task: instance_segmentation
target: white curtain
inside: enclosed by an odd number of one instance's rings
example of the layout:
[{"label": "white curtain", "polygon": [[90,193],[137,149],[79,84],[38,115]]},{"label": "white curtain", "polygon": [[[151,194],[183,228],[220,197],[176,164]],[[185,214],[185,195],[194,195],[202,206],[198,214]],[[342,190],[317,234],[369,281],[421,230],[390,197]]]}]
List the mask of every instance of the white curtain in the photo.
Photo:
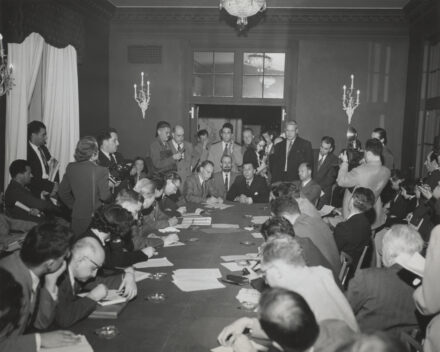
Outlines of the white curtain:
[{"label": "white curtain", "polygon": [[8,62],[13,65],[13,74],[15,86],[7,95],[6,118],[5,149],[5,188],[7,187],[10,178],[8,169],[11,162],[17,159],[27,159],[27,134],[28,110],[35,84],[42,56],[44,41],[40,34],[32,33],[20,44],[8,44]]},{"label": "white curtain", "polygon": [[76,50],[70,45],[63,49],[58,49],[46,44],[43,56],[43,90],[42,95],[43,103],[42,107],[43,113],[43,123],[47,126],[48,142],[48,149],[52,154],[60,163],[60,178],[64,174],[67,164],[73,160],[73,156],[76,144],[79,139],[79,109],[78,90],[77,57]]}]

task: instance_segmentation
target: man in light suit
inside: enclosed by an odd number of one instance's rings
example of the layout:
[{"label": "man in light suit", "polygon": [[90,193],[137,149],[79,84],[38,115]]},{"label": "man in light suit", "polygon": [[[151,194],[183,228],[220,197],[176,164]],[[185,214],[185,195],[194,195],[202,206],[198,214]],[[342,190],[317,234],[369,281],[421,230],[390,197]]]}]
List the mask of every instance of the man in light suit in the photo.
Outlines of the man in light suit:
[{"label": "man in light suit", "polygon": [[177,169],[175,160],[180,160],[181,156],[180,153],[173,153],[170,146],[169,141],[171,133],[171,127],[169,123],[165,121],[158,121],[156,128],[156,140],[153,141],[150,146],[150,157],[152,161],[154,167],[156,171],[163,173],[170,171],[176,171]]},{"label": "man in light suit", "polygon": [[312,204],[316,206],[317,202],[320,197],[321,193],[321,188],[312,178],[312,172],[311,165],[306,162],[301,164],[300,164],[298,172],[300,179],[299,183],[298,188],[302,197],[307,198]]},{"label": "man in light suit", "polygon": [[270,169],[272,177],[272,183],[280,181],[294,181],[299,179],[298,172],[299,165],[304,162],[307,162],[311,165],[313,165],[313,152],[310,142],[298,136],[298,124],[294,121],[287,121],[285,127],[286,139],[274,145],[274,153],[270,158]]},{"label": "man in light suit", "polygon": [[232,138],[233,136],[233,126],[229,123],[225,123],[222,128],[220,132],[221,141],[216,143],[212,144],[208,154],[208,158],[214,165],[214,173],[221,171],[221,157],[224,155],[230,155],[232,159],[232,171],[237,172],[243,161],[243,157],[240,145],[234,142]]},{"label": "man in light suit", "polygon": [[212,179],[213,187],[215,191],[215,196],[225,199],[227,193],[231,187],[239,173],[231,171],[232,169],[232,160],[231,156],[227,155],[223,155],[221,159],[221,171],[214,174]]},{"label": "man in light suit", "polygon": [[194,160],[194,153],[192,144],[184,140],[184,129],[181,125],[177,125],[173,128],[172,137],[169,143],[172,151],[173,155],[178,155],[181,159],[175,160],[177,172],[183,181],[192,174],[192,170],[198,160]]},{"label": "man in light suit", "polygon": [[222,203],[223,199],[214,197],[215,191],[212,185],[211,178],[214,167],[212,161],[206,160],[200,164],[199,168],[197,173],[190,176],[186,179],[184,184],[183,191],[183,195],[186,201],[196,203],[208,202],[217,203]]},{"label": "man in light suit", "polygon": [[374,208],[375,212],[375,220],[371,228],[375,228],[383,224],[385,220],[384,217],[382,203],[380,198],[380,194],[390,178],[390,171],[387,167],[383,166],[381,161],[382,143],[376,139],[368,139],[365,145],[364,158],[365,162],[359,166],[353,169],[349,173],[348,168],[348,158],[346,152],[341,155],[342,163],[340,167],[337,179],[338,185],[346,188],[343,201],[342,215],[344,219],[347,219],[349,212],[349,201],[352,195],[351,187],[364,187],[372,190],[376,199]]},{"label": "man in light suit", "polygon": [[67,227],[51,223],[46,223],[37,226],[30,230],[24,241],[20,252],[16,252],[0,261],[0,267],[10,272],[16,281],[21,285],[23,292],[23,297],[21,302],[20,317],[18,324],[9,331],[10,325],[0,332],[0,351],[5,352],[35,352],[43,348],[60,347],[78,342],[78,337],[71,332],[61,331],[23,335],[27,328],[47,329],[53,321],[58,298],[58,289],[56,285],[56,281],[66,268],[65,259],[70,246],[71,234]]},{"label": "man in light suit", "polygon": [[320,209],[325,204],[329,205],[331,202],[332,188],[336,181],[339,165],[339,160],[333,153],[335,146],[334,138],[325,135],[321,140],[321,144],[319,152],[315,160],[314,175],[313,179],[319,184],[324,194],[319,200],[317,207]]}]

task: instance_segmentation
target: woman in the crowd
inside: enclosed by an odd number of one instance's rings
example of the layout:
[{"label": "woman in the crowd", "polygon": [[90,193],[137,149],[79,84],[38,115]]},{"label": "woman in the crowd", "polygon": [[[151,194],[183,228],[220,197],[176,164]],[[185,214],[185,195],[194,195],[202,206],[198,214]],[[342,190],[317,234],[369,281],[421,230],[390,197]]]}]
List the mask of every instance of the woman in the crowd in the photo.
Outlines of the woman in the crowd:
[{"label": "woman in the crowd", "polygon": [[258,165],[254,165],[256,166],[256,174],[262,176],[267,179],[268,177],[268,156],[266,153],[266,143],[263,137],[259,137],[257,136],[254,140],[256,147],[255,153],[256,151]]},{"label": "woman in the crowd", "polygon": [[94,137],[87,136],[80,139],[77,144],[74,156],[76,162],[69,163],[61,183],[60,184],[58,193],[61,200],[68,208],[72,209],[72,230],[75,235],[78,236],[85,232],[90,224],[93,213],[97,209],[105,202],[109,201],[112,197],[109,186],[109,173],[107,168],[97,165],[98,156],[99,151],[97,142]]},{"label": "woman in the crowd", "polygon": [[142,178],[147,178],[148,175],[148,171],[145,165],[145,160],[141,157],[136,157],[133,163],[133,166],[130,172],[130,186],[133,188],[139,180],[144,179]]}]

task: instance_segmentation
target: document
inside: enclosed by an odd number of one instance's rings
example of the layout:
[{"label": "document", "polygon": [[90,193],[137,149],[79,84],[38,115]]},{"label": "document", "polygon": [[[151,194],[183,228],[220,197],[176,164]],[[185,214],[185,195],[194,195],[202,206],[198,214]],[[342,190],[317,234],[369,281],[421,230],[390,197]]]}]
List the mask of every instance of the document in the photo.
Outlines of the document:
[{"label": "document", "polygon": [[176,233],[181,231],[175,227],[165,227],[167,228],[159,229],[159,232],[164,233]]},{"label": "document", "polygon": [[235,255],[221,256],[221,259],[226,262],[238,261],[247,260],[257,260],[258,258],[258,253],[247,253],[249,254],[241,255]]},{"label": "document", "polygon": [[250,234],[254,237],[252,238],[260,239],[264,239],[263,235],[261,233],[257,232],[254,232]]},{"label": "document", "polygon": [[144,272],[136,270],[134,271],[135,281],[135,282],[139,282],[152,277],[152,275],[153,274]]},{"label": "document", "polygon": [[222,267],[223,266],[227,269],[234,272],[235,271],[241,271],[244,267],[237,264],[238,263],[233,262],[230,262],[226,263],[221,263]]},{"label": "document", "polygon": [[212,224],[212,228],[221,228],[234,229],[238,229],[240,228],[238,224],[230,224],[218,223],[216,224]]},{"label": "document", "polygon": [[174,266],[174,264],[169,261],[166,257],[161,258],[149,259],[148,261],[142,262],[137,263],[132,266],[137,269],[141,269],[157,267],[161,267]]},{"label": "document", "polygon": [[119,294],[118,290],[113,289],[109,289],[108,292],[107,296],[103,299],[99,301],[98,302],[99,305],[103,306],[107,306],[116,304],[123,303],[127,301],[127,299]]},{"label": "document", "polygon": [[319,211],[319,212],[322,218],[323,217],[329,215],[335,208],[335,207],[328,205],[324,205]]},{"label": "document", "polygon": [[173,277],[173,282],[181,291],[188,292],[223,288],[226,287],[217,280],[221,277],[221,271],[217,268],[213,269],[179,269],[173,272],[172,279]]},{"label": "document", "polygon": [[207,226],[211,225],[212,221],[212,218],[210,217],[192,216],[194,217],[187,217],[183,218],[182,223],[180,224],[185,225],[189,224],[189,226],[193,226],[191,225],[198,226]]},{"label": "document", "polygon": [[84,335],[80,335],[80,339],[81,338],[79,343],[73,345],[55,348],[42,348],[41,347],[40,352],[93,352],[93,350],[91,346]]},{"label": "document", "polygon": [[253,216],[251,220],[252,223],[255,224],[260,225],[264,223],[265,221],[269,219],[269,216]]},{"label": "document", "polygon": [[421,277],[423,277],[424,273],[425,263],[425,259],[424,257],[419,254],[421,253],[416,252],[411,256],[403,254],[399,255],[396,259],[396,263],[400,265],[407,270]]}]

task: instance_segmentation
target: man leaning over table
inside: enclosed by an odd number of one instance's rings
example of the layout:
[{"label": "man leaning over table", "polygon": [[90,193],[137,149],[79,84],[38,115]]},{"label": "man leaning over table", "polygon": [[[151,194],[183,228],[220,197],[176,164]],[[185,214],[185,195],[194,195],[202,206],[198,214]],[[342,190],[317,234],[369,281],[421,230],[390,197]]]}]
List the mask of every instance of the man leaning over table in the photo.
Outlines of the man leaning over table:
[{"label": "man leaning over table", "polygon": [[198,168],[197,173],[190,176],[186,179],[184,184],[183,191],[183,196],[187,202],[199,203],[206,202],[213,204],[223,202],[222,198],[214,196],[216,193],[213,187],[211,177],[214,169],[214,165],[211,161],[207,160],[201,163]]}]

